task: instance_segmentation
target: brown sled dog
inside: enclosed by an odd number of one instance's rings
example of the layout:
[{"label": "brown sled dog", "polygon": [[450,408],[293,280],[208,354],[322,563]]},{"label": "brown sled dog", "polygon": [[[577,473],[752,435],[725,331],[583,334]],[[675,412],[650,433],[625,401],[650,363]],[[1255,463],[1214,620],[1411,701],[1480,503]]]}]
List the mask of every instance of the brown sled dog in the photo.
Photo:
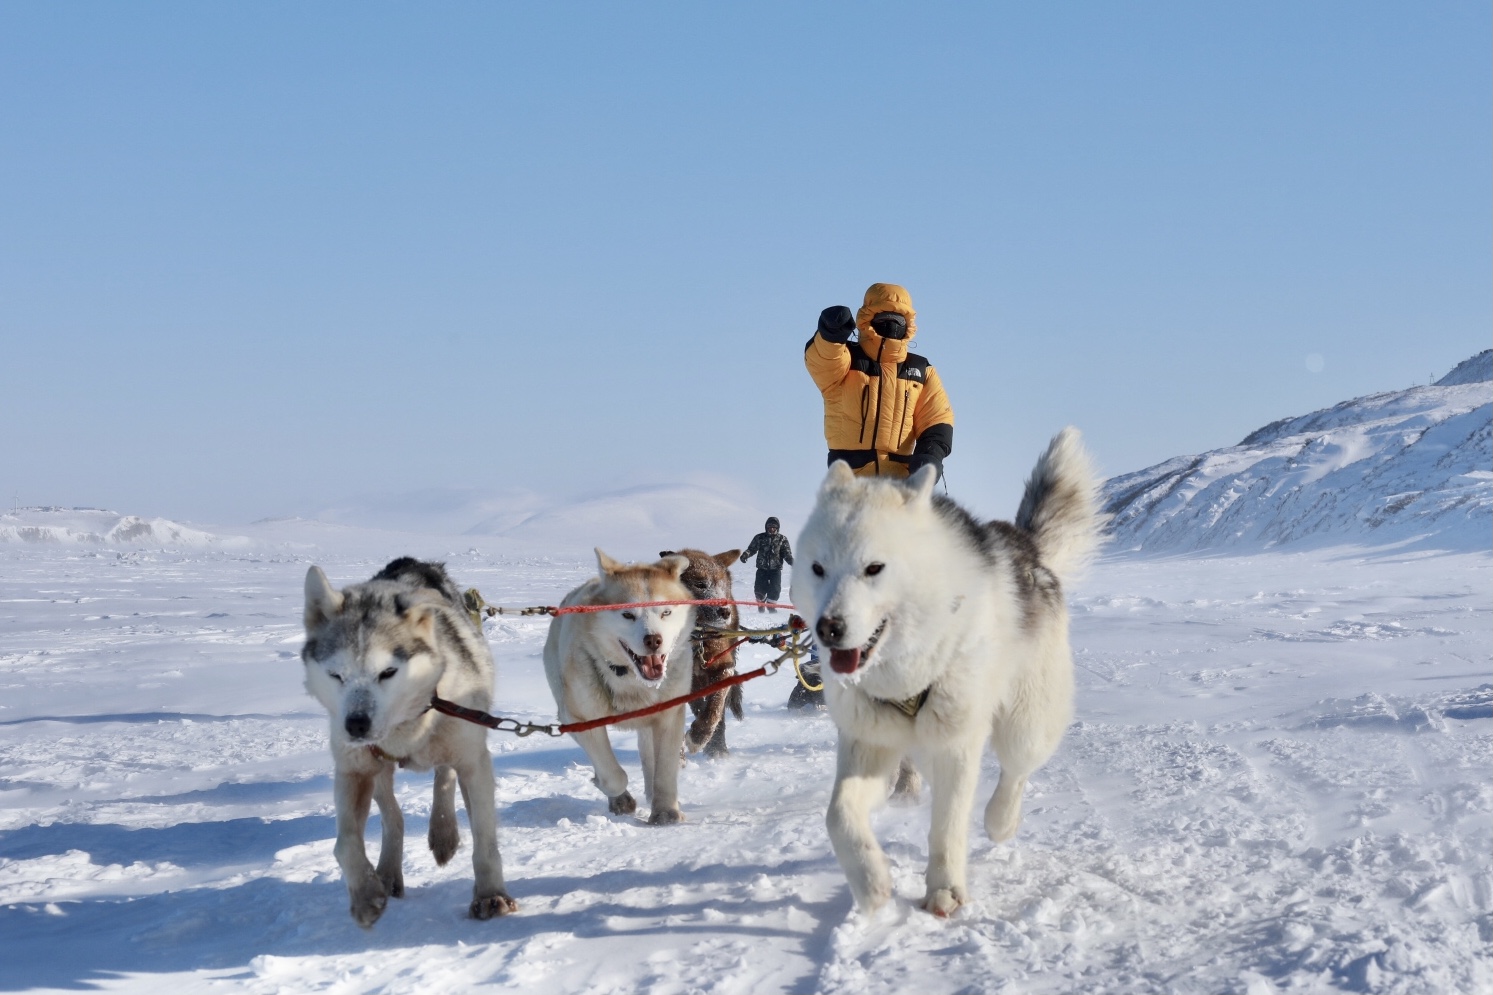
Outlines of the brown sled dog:
[{"label": "brown sled dog", "polygon": [[[743,717],[741,685],[735,685],[689,703],[695,719],[686,733],[685,750],[692,753],[703,748],[707,757],[718,758],[728,754],[725,738],[724,712],[728,704],[738,721]],[[674,552],[661,552],[660,556],[685,556],[690,562],[680,578],[694,599],[729,599],[733,597],[729,565],[735,562],[741,550],[733,550],[712,556],[694,548]],[[735,674],[736,654],[732,638],[715,636],[693,642],[692,693],[711,683]],[[734,630],[741,626],[736,605],[721,606],[696,606],[696,622],[699,627],[707,629]]]}]

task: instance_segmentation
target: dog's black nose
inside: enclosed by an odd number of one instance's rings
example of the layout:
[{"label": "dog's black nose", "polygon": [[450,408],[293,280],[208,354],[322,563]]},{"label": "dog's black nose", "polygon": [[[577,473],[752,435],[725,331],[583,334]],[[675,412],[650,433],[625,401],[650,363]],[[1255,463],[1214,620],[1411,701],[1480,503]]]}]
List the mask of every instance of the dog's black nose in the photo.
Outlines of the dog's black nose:
[{"label": "dog's black nose", "polygon": [[644,647],[651,653],[657,653],[662,644],[662,635],[654,633],[646,633],[643,639]]},{"label": "dog's black nose", "polygon": [[844,619],[839,617],[826,615],[821,617],[816,624],[815,631],[823,642],[827,645],[833,647],[837,646],[845,636],[846,626]]},{"label": "dog's black nose", "polygon": [[361,739],[365,737],[371,728],[371,719],[366,713],[352,713],[345,719],[345,728],[348,734],[354,739]]}]

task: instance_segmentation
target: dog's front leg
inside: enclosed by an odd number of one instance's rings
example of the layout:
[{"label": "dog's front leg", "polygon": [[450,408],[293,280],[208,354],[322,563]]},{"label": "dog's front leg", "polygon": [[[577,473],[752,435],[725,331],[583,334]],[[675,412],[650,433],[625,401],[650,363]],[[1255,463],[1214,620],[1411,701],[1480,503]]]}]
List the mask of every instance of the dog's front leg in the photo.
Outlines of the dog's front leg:
[{"label": "dog's front leg", "polygon": [[375,772],[350,770],[340,764],[336,767],[334,782],[337,834],[334,853],[349,893],[351,915],[362,927],[371,927],[381,915],[387,903],[385,885],[367,858],[363,835],[374,791]]},{"label": "dog's front leg", "polygon": [[683,740],[686,711],[681,704],[656,717],[652,727],[650,739],[653,773],[650,794],[650,825],[679,823],[683,818],[678,801],[679,756]]},{"label": "dog's front leg", "polygon": [[636,811],[636,801],[627,789],[627,774],[615,757],[605,727],[572,734],[577,743],[584,749],[593,766],[593,782],[609,799],[609,811],[613,814],[626,815]]},{"label": "dog's front leg", "polygon": [[826,826],[835,854],[845,873],[856,904],[866,911],[873,911],[886,903],[892,892],[890,873],[884,855],[871,830],[870,810],[886,798],[889,775],[900,759],[900,751],[855,740],[842,731],[838,742],[836,779],[826,817]]},{"label": "dog's front leg", "polygon": [[490,755],[484,742],[480,748],[466,751],[466,759],[455,769],[472,833],[474,886],[470,914],[477,919],[484,920],[516,911],[518,906],[506,891],[497,839],[497,826],[495,802],[495,782]]},{"label": "dog's front leg", "polygon": [[391,763],[382,763],[374,778],[373,797],[378,807],[381,819],[381,844],[376,873],[383,884],[386,896],[399,898],[404,896],[404,884],[402,874],[402,854],[404,842],[404,822],[394,789],[395,766]]},{"label": "dog's front leg", "polygon": [[958,749],[938,753],[930,758],[930,777],[932,785],[932,817],[929,838],[929,862],[926,874],[926,894],[921,907],[937,916],[946,918],[967,900],[968,824],[978,779],[981,744],[975,743]]},{"label": "dog's front leg", "polygon": [[428,836],[428,842],[438,866],[445,866],[458,850],[460,843],[455,807],[455,798],[457,778],[456,771],[451,766],[441,765],[435,768],[431,811]]}]

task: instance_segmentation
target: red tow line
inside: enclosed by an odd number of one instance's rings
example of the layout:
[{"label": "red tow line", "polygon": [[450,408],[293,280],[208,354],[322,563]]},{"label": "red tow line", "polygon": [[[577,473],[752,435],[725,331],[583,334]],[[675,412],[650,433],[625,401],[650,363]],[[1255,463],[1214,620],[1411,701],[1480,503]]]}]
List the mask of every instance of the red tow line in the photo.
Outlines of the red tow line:
[{"label": "red tow line", "polygon": [[[695,691],[644,708],[581,722],[544,724],[524,722],[466,707],[434,695],[431,699],[431,707],[440,713],[500,731],[512,732],[522,737],[537,733],[555,736],[578,733],[658,713],[713,694],[723,689],[776,672],[781,659],[751,671],[721,679]],[[757,604],[789,608],[793,606],[759,602],[736,602],[725,599],[640,603],[622,605],[576,606],[554,609],[555,613],[586,612],[672,605]],[[798,615],[790,615],[787,626],[794,635],[807,629],[806,623]],[[713,663],[753,637],[744,637],[709,661]]]}]

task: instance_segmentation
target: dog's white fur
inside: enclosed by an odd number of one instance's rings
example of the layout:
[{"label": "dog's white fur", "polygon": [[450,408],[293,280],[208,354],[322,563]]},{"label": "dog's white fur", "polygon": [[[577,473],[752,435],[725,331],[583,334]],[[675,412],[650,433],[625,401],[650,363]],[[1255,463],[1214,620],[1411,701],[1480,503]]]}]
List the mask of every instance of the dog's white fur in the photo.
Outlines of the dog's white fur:
[{"label": "dog's white fur", "polygon": [[[643,708],[687,693],[691,687],[692,655],[689,637],[693,630],[694,609],[686,605],[560,615],[552,620],[544,651],[545,669],[562,723],[581,722]],[[621,564],[597,549],[599,575],[568,594],[562,606],[628,604],[689,599],[692,595],[679,579],[690,561],[681,555],[663,556],[656,564]],[[637,731],[651,824],[668,824],[682,820],[678,797],[678,778],[686,708],[682,705],[619,725]],[[608,727],[573,734],[594,765],[594,782],[607,797],[613,815],[635,812],[637,803],[627,788],[628,778],[611,748]],[[662,657],[663,672],[650,678],[642,661]]]},{"label": "dog's white fur", "polygon": [[[515,911],[518,906],[506,892],[497,839],[494,775],[484,728],[428,709],[432,694],[482,711],[491,707],[495,669],[485,637],[454,599],[460,597],[437,564],[415,564],[415,573],[385,577],[402,559],[368,582],[337,591],[319,566],[311,566],[305,580],[305,688],[327,708],[330,720],[330,743],[334,761],[337,838],[334,852],[349,893],[351,915],[365,928],[381,917],[389,897],[403,896],[402,857],[405,824],[394,792],[395,767],[435,771],[428,841],[438,864],[446,864],[459,847],[454,795],[459,785],[472,829],[474,884],[470,913],[481,920]],[[377,868],[368,861],[363,838],[371,800],[379,805],[382,839]],[[423,585],[422,574],[442,582],[441,589]]]},{"label": "dog's white fur", "polygon": [[[1096,546],[1101,523],[1094,476],[1075,429],[1056,436],[1033,472],[1016,523],[979,523],[947,499],[933,497],[936,473],[927,467],[905,481],[855,477],[843,462],[832,466],[797,545],[800,562],[812,565],[794,572],[792,598],[822,647],[827,706],[839,732],[837,773],[827,817],[828,833],[858,906],[870,911],[886,903],[893,890],[886,860],[872,833],[869,811],[885,799],[890,775],[904,755],[911,754],[931,784],[933,811],[923,908],[945,917],[965,902],[969,820],[984,742],[989,738],[1000,761],[1002,777],[983,814],[986,831],[999,842],[1015,835],[1026,779],[1053,754],[1070,720],[1073,685],[1067,614],[1059,577],[1069,578]],[[914,699],[927,689],[926,701],[912,718],[893,704]]]}]

